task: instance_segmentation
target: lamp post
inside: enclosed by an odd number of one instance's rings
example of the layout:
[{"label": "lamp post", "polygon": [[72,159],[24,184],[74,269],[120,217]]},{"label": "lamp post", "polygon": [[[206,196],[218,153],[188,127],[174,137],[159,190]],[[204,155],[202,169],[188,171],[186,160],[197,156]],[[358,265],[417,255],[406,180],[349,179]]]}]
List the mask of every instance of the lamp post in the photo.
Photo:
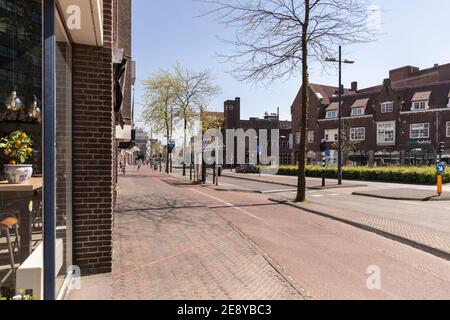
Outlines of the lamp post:
[{"label": "lamp post", "polygon": [[339,99],[338,122],[338,184],[342,186],[342,180],[343,176],[342,169],[342,96],[344,93],[344,88],[342,84],[342,63],[349,64],[354,64],[354,61],[346,60],[342,61],[342,48],[343,47],[339,46],[339,59],[333,58],[326,58],[326,62],[338,63],[339,67],[339,84],[338,95]]}]

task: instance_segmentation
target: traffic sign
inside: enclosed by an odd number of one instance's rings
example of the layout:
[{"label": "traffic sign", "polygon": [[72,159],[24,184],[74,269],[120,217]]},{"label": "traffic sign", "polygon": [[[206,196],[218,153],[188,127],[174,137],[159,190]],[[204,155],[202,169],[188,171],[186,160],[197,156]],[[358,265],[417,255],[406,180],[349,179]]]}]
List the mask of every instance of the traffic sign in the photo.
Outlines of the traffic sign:
[{"label": "traffic sign", "polygon": [[264,147],[260,146],[258,146],[256,151],[258,151],[256,152],[260,154],[264,151]]},{"label": "traffic sign", "polygon": [[445,165],[444,163],[438,163],[436,167],[437,174],[442,175],[445,171],[446,170]]},{"label": "traffic sign", "polygon": [[326,155],[324,156],[328,158],[331,157],[331,151],[329,150],[327,150],[323,153]]}]

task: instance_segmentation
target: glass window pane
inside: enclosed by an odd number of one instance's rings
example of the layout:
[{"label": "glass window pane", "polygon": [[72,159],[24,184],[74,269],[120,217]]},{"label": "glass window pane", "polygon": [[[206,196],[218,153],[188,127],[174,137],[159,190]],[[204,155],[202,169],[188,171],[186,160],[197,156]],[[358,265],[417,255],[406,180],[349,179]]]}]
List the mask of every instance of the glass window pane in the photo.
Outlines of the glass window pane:
[{"label": "glass window pane", "polygon": [[56,241],[55,245],[56,253],[56,293],[62,288],[68,269],[72,264],[72,154],[72,67],[71,63],[72,57],[72,49],[68,38],[66,34],[61,21],[56,19],[57,23],[56,38],[56,146],[56,170],[55,174],[56,178]]},{"label": "glass window pane", "polygon": [[[30,262],[29,267],[42,267],[43,232],[42,227],[42,154],[41,142],[42,138],[41,117],[42,68],[41,23],[41,1],[15,0],[17,1],[4,1],[0,8],[0,138],[6,138],[3,143],[14,143],[14,147],[0,147],[0,221],[10,220],[11,227],[0,227],[0,278],[1,296],[8,298],[15,294],[28,294],[38,299],[42,297],[39,288],[34,286],[35,282],[26,277],[28,271],[23,262]],[[9,240],[20,245],[8,246],[8,234],[9,230]],[[13,268],[17,272],[6,277]],[[9,251],[13,252],[12,260]]]}]

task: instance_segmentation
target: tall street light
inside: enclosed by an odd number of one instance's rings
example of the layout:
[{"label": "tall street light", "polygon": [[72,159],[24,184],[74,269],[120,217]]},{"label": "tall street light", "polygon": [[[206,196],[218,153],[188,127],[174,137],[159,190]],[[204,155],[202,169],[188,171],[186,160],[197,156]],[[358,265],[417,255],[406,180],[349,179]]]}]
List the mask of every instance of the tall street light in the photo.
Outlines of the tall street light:
[{"label": "tall street light", "polygon": [[342,48],[343,47],[339,46],[339,59],[333,58],[328,58],[324,61],[328,62],[339,63],[339,85],[338,94],[339,98],[338,123],[338,184],[342,186],[342,180],[343,176],[342,169],[342,96],[344,93],[344,88],[342,84],[342,63],[349,64],[354,64],[354,61],[346,60],[342,61]]}]

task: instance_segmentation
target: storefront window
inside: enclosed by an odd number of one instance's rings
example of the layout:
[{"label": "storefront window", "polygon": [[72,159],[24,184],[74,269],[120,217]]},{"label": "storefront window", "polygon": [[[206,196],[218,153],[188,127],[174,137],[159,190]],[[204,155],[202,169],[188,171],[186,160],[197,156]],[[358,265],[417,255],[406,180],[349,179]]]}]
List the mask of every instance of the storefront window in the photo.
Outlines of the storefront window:
[{"label": "storefront window", "polygon": [[435,163],[436,159],[436,155],[432,148],[416,148],[418,149],[413,149],[407,152],[406,155],[405,159],[406,165],[417,166],[427,166],[432,165]]},{"label": "storefront window", "polygon": [[56,261],[56,292],[60,291],[64,284],[68,270],[72,264],[72,158],[72,71],[71,60],[72,49],[61,19],[56,16],[56,50],[55,54],[56,68],[56,132],[56,161],[55,165],[56,191],[56,241],[55,245]]},{"label": "storefront window", "polygon": [[41,298],[42,285],[32,269],[42,268],[43,237],[42,202],[42,125],[41,102],[42,87],[41,2],[24,0],[1,0],[0,5],[0,277],[1,297],[6,298],[21,294]]}]

